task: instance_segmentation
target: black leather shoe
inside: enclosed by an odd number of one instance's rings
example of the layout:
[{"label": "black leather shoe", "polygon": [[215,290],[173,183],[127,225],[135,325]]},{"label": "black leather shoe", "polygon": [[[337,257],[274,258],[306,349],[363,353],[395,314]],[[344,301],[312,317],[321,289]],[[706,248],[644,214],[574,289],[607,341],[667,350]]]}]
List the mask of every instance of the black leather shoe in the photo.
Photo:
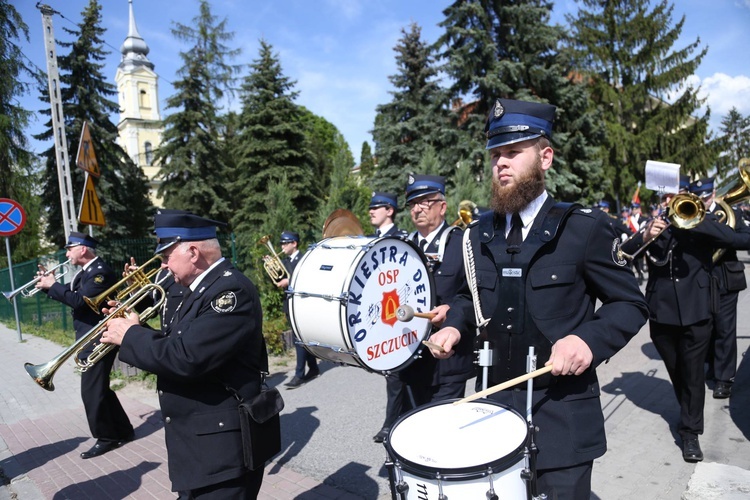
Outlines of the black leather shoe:
[{"label": "black leather shoe", "polygon": [[390,429],[388,428],[383,428],[374,436],[373,437],[373,441],[376,443],[383,443],[387,438],[390,431]]},{"label": "black leather shoe", "polygon": [[732,386],[731,383],[719,381],[717,381],[714,388],[713,393],[713,399],[725,399],[730,397],[731,395]]},{"label": "black leather shoe", "polygon": [[320,376],[320,370],[318,369],[314,369],[316,370],[311,370],[303,377],[304,381],[309,381]]},{"label": "black leather shoe", "polygon": [[99,456],[118,448],[122,446],[127,442],[126,440],[116,441],[111,441],[97,440],[96,444],[87,451],[81,453],[81,459],[87,459]]},{"label": "black leather shoe", "polygon": [[306,381],[303,379],[295,376],[291,381],[285,384],[288,388],[289,389],[294,389],[299,387],[305,383]]},{"label": "black leather shoe", "polygon": [[701,449],[699,443],[698,436],[689,436],[684,438],[682,447],[683,453],[683,459],[687,462],[693,463],[702,461],[704,457]]}]

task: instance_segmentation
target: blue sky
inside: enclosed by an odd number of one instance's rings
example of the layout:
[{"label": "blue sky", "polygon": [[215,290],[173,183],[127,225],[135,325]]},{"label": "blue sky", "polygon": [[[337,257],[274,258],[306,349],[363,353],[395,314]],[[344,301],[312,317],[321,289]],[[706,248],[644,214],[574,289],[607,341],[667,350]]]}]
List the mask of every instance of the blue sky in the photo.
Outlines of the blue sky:
[{"label": "blue sky", "polygon": [[[372,142],[370,131],[373,125],[376,105],[389,102],[392,89],[388,77],[396,72],[393,48],[401,36],[401,30],[414,21],[421,26],[423,39],[433,43],[443,31],[436,25],[443,19],[442,10],[453,2],[446,0],[212,0],[212,12],[221,19],[227,18],[229,31],[236,33],[231,47],[241,47],[242,53],[233,63],[247,65],[258,57],[258,39],[265,38],[279,55],[284,73],[297,82],[298,102],[336,125],[348,142],[357,161],[364,140]],[[672,49],[681,49],[698,38],[709,51],[690,83],[700,84],[711,108],[711,126],[717,128],[721,119],[734,105],[745,116],[750,115],[750,0],[675,0],[673,23],[685,15],[684,33]],[[172,35],[170,29],[174,21],[188,24],[198,13],[198,0],[133,0],[138,30],[150,48],[149,57],[160,77],[159,86],[162,115],[166,98],[172,93],[171,84],[181,63],[179,52],[188,48]],[[119,49],[128,32],[128,0],[100,0],[105,36],[110,52],[104,71],[113,81],[120,55]],[[26,56],[40,67],[45,68],[41,14],[35,6],[37,0],[11,0],[29,27],[31,42],[22,46]],[[46,4],[63,14],[52,19],[58,39],[69,40],[62,28],[74,28],[72,23],[79,21],[88,0],[46,0]],[[575,13],[577,6],[574,0],[557,0],[552,20],[563,23],[565,13]],[[22,99],[25,108],[35,110],[43,106],[35,95]],[[42,118],[31,125],[30,132],[37,133],[43,124]],[[49,145],[32,144],[35,150],[40,151]],[[226,105],[239,107],[237,99]]]}]

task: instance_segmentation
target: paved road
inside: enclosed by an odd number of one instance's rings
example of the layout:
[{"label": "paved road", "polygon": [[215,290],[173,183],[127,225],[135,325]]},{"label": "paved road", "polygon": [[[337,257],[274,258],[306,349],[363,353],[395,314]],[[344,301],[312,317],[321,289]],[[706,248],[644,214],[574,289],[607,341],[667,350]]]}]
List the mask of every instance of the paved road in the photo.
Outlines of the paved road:
[{"label": "paved road", "polygon": [[[0,500],[136,498],[141,499],[174,498],[167,475],[163,431],[154,393],[125,388],[120,397],[136,428],[137,440],[100,458],[83,461],[77,455],[91,445],[80,397],[78,376],[69,361],[55,375],[55,392],[47,392],[38,387],[23,370],[24,362],[42,363],[62,351],[58,345],[26,335],[20,344],[13,328],[0,328]],[[706,457],[702,464],[687,464],[682,460],[678,437],[673,430],[678,418],[678,408],[665,370],[645,329],[621,352],[599,370],[609,446],[608,454],[595,462],[592,499],[721,499],[750,498],[750,363],[744,355],[750,345],[750,293],[741,294],[739,309],[739,343],[742,356],[733,397],[729,400],[706,399],[706,432],[700,440]],[[260,499],[390,499],[387,477],[383,465],[386,455],[384,446],[373,443],[371,437],[380,427],[384,415],[385,383],[381,376],[356,368],[323,361],[321,377],[296,390],[285,390],[281,384],[290,378],[292,366],[283,367],[269,379],[272,385],[279,385],[287,405],[282,414],[283,452],[268,466]]]}]

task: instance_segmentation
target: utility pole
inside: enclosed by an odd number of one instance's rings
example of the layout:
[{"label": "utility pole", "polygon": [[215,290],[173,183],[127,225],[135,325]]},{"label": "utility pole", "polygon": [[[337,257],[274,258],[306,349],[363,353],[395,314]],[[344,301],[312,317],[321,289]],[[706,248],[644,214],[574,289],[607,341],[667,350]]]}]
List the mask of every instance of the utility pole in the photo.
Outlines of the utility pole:
[{"label": "utility pole", "polygon": [[71,231],[77,231],[77,221],[74,203],[65,126],[59,74],[57,62],[55,40],[52,17],[57,12],[48,5],[37,3],[37,7],[41,11],[44,33],[51,113],[54,138],[63,223],[66,242]]}]

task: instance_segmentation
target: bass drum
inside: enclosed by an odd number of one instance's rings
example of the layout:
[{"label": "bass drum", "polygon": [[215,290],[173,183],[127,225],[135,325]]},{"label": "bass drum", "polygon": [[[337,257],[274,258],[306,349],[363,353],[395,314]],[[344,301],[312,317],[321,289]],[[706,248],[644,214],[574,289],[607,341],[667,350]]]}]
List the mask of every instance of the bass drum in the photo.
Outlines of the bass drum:
[{"label": "bass drum", "polygon": [[297,340],[311,353],[319,358],[361,367],[371,371],[385,374],[405,368],[417,357],[431,327],[429,320],[415,317],[407,322],[398,321],[396,312],[401,305],[408,305],[418,312],[425,312],[434,308],[434,282],[423,255],[412,242],[396,237],[375,238],[343,236],[325,239],[311,247],[298,264],[291,278],[288,290],[290,322]]}]

